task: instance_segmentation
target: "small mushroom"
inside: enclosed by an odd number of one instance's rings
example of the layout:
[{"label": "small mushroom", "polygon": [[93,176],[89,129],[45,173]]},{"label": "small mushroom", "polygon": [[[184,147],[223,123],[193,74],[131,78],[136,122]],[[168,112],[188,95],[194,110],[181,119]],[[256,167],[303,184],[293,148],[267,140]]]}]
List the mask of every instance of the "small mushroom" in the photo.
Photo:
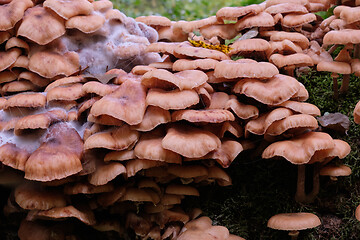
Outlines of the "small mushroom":
[{"label": "small mushroom", "polygon": [[303,213],[283,213],[272,216],[268,221],[267,226],[270,228],[279,230],[290,231],[289,234],[290,235],[292,240],[296,240],[297,239],[299,234],[299,230],[303,230],[311,228],[314,228],[320,225],[321,225],[321,220],[314,214],[301,212]]}]

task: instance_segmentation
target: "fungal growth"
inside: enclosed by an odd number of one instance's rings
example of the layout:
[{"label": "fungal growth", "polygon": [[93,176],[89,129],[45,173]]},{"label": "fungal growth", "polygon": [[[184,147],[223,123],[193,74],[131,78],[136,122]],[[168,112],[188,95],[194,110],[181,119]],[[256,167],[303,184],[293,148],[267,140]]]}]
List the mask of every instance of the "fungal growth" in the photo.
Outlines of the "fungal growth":
[{"label": "fungal growth", "polygon": [[[323,21],[313,13],[333,7],[333,2],[274,0],[255,5],[221,8],[215,16],[193,21],[175,21],[159,16],[144,16],[133,19],[114,9],[111,1],[63,0],[47,0],[41,3],[24,0],[0,1],[0,84],[2,96],[0,100],[0,176],[14,176],[14,180],[3,183],[13,187],[5,211],[7,215],[19,212],[26,217],[19,224],[18,236],[22,240],[28,239],[30,230],[34,235],[56,236],[60,239],[81,239],[90,230],[96,232],[116,232],[121,238],[162,239],[220,239],[225,240],[244,239],[230,233],[226,227],[213,225],[210,219],[201,215],[201,210],[184,209],[184,199],[197,200],[204,185],[230,186],[233,182],[226,169],[251,151],[265,159],[274,158],[284,159],[298,166],[296,201],[306,203],[313,202],[319,191],[319,175],[336,177],[349,175],[352,171],[338,162],[350,153],[350,145],[320,131],[316,117],[321,115],[319,108],[307,102],[309,95],[303,84],[296,79],[294,73],[301,67],[333,72],[334,87],[337,83],[337,74],[343,74],[340,92],[346,93],[350,74],[358,74],[358,30],[353,29],[358,21],[356,7],[335,7],[333,17]],[[276,215],[269,220],[268,226],[275,229],[294,231],[315,227],[322,224],[317,216],[309,213],[289,213]],[[346,45],[333,60],[325,46],[335,49],[340,45]],[[305,171],[312,166],[312,191],[304,191],[309,175]],[[356,122],[360,122],[360,106],[356,106],[354,113]]]}]

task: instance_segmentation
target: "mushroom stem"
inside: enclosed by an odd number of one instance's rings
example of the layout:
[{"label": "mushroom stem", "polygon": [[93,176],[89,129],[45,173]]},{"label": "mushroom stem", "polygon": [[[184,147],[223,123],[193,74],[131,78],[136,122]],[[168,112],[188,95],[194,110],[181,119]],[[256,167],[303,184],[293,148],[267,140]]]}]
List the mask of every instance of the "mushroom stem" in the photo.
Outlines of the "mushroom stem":
[{"label": "mushroom stem", "polygon": [[338,44],[334,44],[333,46],[328,49],[328,53],[331,54],[336,50],[339,45]]},{"label": "mushroom stem", "polygon": [[333,84],[334,98],[337,99],[338,99],[338,84],[337,79],[339,75],[336,73],[332,73],[331,76],[333,80]]},{"label": "mushroom stem", "polygon": [[313,176],[313,188],[311,192],[305,197],[307,197],[306,202],[309,203],[314,201],[319,192],[320,187],[319,174],[320,169],[320,165],[319,163],[315,163],[314,165]]},{"label": "mushroom stem", "polygon": [[354,45],[354,53],[353,58],[359,58],[360,56],[360,45],[359,44],[355,44],[357,45]]},{"label": "mushroom stem", "polygon": [[346,93],[348,91],[350,78],[350,74],[344,74],[343,77],[342,84],[340,88],[340,93]]},{"label": "mushroom stem", "polygon": [[299,202],[300,203],[312,203],[319,192],[320,186],[319,179],[319,175],[320,165],[316,163],[315,165],[314,163],[313,182],[313,186],[312,191],[308,194],[307,195],[305,191],[306,171],[306,164],[298,165],[298,167],[297,190],[295,196],[295,201]]},{"label": "mushroom stem", "polygon": [[297,188],[295,196],[295,201],[298,202],[303,202],[306,200],[305,187],[305,179],[306,165],[304,164],[300,165],[298,165],[298,169],[297,184]]},{"label": "mushroom stem", "polygon": [[288,235],[291,237],[291,240],[297,240],[297,239],[299,235],[299,231],[295,230],[294,231],[290,231]]},{"label": "mushroom stem", "polygon": [[284,69],[287,75],[292,76],[290,77],[294,77],[295,65],[292,65],[284,67]]}]

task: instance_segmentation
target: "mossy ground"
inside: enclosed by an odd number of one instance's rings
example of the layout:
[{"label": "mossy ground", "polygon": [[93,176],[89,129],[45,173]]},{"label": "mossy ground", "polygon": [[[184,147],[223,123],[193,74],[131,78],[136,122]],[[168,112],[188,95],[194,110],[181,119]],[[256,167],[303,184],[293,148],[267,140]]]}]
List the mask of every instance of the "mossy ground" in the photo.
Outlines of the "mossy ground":
[{"label": "mossy ground", "polygon": [[[344,140],[350,144],[352,151],[344,160],[345,164],[351,167],[353,172],[350,177],[341,178],[335,183],[325,177],[321,177],[321,189],[315,203],[304,205],[295,202],[294,197],[297,171],[295,166],[283,160],[264,160],[244,152],[237,158],[227,170],[233,180],[233,185],[229,187],[208,186],[202,189],[200,199],[188,199],[185,205],[201,207],[207,215],[213,219],[215,224],[221,224],[227,226],[233,234],[237,234],[247,239],[289,239],[285,232],[271,230],[266,227],[267,220],[273,215],[282,212],[292,212],[305,211],[317,213],[323,220],[322,226],[312,230],[303,231],[300,235],[300,239],[359,239],[360,231],[360,223],[354,218],[354,211],[360,203],[360,126],[353,122],[352,112],[356,104],[360,99],[360,82],[358,78],[352,77],[349,91],[346,95],[342,95],[337,99],[333,99],[332,80],[329,74],[312,71],[308,74],[297,77],[306,87],[310,95],[308,102],[314,104],[320,108],[322,114],[337,112],[347,115],[351,121],[350,129],[345,136],[331,132],[332,137]],[[225,6],[239,6],[262,2],[254,0],[240,1],[232,0],[228,1],[224,0],[213,1],[201,0],[188,0],[184,1],[174,0],[159,1],[113,0],[115,6],[129,16],[135,17],[142,15],[162,15],[174,20],[192,20],[204,18],[215,14],[218,9]],[[332,9],[319,15],[325,17],[331,15]]]}]

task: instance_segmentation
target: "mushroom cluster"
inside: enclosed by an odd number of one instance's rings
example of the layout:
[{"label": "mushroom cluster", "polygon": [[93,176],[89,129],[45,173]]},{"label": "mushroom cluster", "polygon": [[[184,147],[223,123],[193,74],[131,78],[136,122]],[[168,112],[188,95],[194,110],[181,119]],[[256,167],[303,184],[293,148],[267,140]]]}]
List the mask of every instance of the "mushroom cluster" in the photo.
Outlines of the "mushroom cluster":
[{"label": "mushroom cluster", "polygon": [[[6,214],[20,213],[25,218],[21,223],[18,234],[21,240],[29,239],[28,231],[47,237],[56,235],[58,239],[69,239],[74,233],[66,220],[60,223],[51,220],[62,220],[73,218],[98,231],[114,231],[123,237],[134,234],[144,239],[242,239],[230,234],[226,227],[214,226],[209,218],[200,216],[199,209],[185,210],[180,206],[183,199],[197,197],[201,186],[215,183],[221,186],[231,186],[231,178],[225,171],[242,151],[253,149],[264,158],[281,157],[298,166],[297,202],[312,202],[319,191],[319,175],[339,176],[340,170],[352,171],[347,167],[333,164],[332,159],[345,157],[350,151],[350,145],[323,132],[317,132],[318,124],[315,117],[320,115],[320,109],[306,102],[309,93],[294,76],[295,68],[317,64],[318,70],[325,63],[349,61],[349,50],[355,48],[344,43],[327,42],[329,20],[322,21],[313,12],[328,9],[333,3],[312,1],[269,0],[261,4],[241,7],[228,7],[220,9],[216,15],[202,20],[173,22],[164,17],[150,16],[133,19],[114,9],[109,0],[93,1],[81,0],[63,1],[49,0],[34,3],[29,0],[13,0],[0,5],[0,63],[0,78],[2,97],[0,101],[0,161],[4,166],[1,173],[13,176],[15,187],[4,210]],[[320,47],[321,42],[328,44],[345,44],[346,46],[333,61],[329,53]],[[313,191],[305,193],[305,172],[308,165],[313,165]],[[236,37],[229,46],[224,43]]]}]

